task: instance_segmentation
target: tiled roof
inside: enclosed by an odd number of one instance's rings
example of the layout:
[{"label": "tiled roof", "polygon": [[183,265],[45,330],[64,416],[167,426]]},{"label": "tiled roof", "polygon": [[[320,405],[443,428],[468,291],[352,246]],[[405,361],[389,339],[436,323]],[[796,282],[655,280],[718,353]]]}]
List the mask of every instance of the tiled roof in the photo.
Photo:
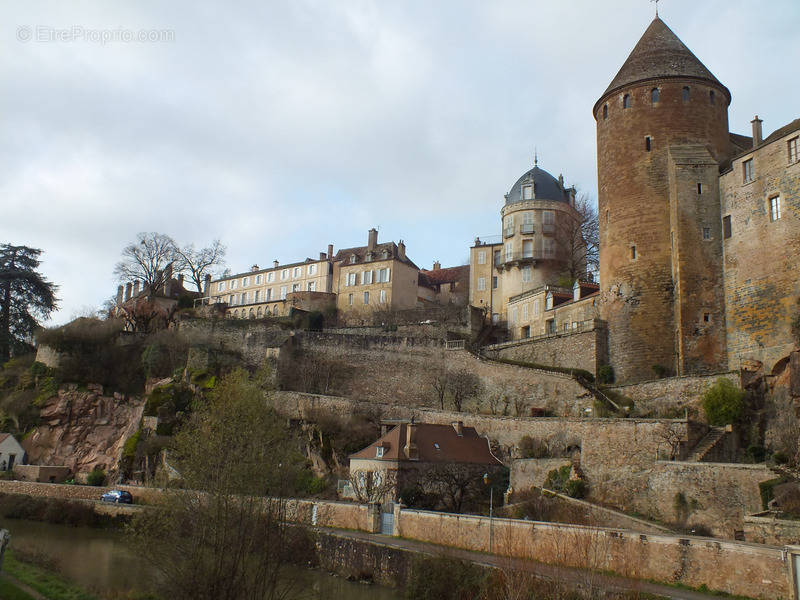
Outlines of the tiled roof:
[{"label": "tiled roof", "polygon": [[[462,434],[459,436],[454,426],[434,424],[404,424],[397,426],[366,448],[350,456],[351,459],[367,459],[401,461],[409,461],[403,449],[406,444],[408,428],[414,427],[413,433],[418,452],[418,459],[413,462],[452,463],[462,463],[496,465],[503,464],[491,452],[487,439],[479,436],[473,427],[462,427]],[[382,458],[376,458],[376,448],[380,445],[385,448]]]},{"label": "tiled roof", "polygon": [[601,99],[612,92],[630,84],[652,79],[674,77],[703,79],[721,85],[730,102],[730,93],[661,19],[656,17],[644,33],[613,80],[602,95]]},{"label": "tiled roof", "polygon": [[747,136],[734,133],[729,133],[730,140],[734,147],[734,153],[738,153],[745,150],[752,148],[753,140],[751,136]]},{"label": "tiled roof", "polygon": [[469,265],[460,266],[430,270],[422,269],[419,274],[419,279],[420,285],[438,285],[466,280],[469,275]]},{"label": "tiled roof", "polygon": [[769,143],[800,129],[800,119],[796,119],[784,126],[778,129],[771,134],[764,140],[763,144]]},{"label": "tiled roof", "polygon": [[[416,269],[418,268],[407,256],[403,259],[399,258],[397,245],[393,242],[385,242],[376,245],[373,251],[373,255],[372,262],[384,260],[383,255],[384,249],[387,253],[387,259],[395,259],[410,265]],[[341,261],[345,267],[350,262],[350,258],[353,254],[357,257],[356,264],[365,263],[368,250],[368,246],[361,246],[352,248],[340,249],[333,258],[334,262]]]}]

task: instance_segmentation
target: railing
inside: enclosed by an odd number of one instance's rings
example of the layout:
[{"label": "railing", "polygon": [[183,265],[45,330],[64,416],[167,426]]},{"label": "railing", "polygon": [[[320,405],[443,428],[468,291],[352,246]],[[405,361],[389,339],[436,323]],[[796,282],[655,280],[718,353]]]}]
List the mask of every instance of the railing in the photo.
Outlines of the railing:
[{"label": "railing", "polygon": [[534,233],[534,225],[531,223],[528,224],[524,223],[520,226],[520,233],[526,234],[530,234]]},{"label": "railing", "polygon": [[465,340],[447,340],[445,346],[447,350],[461,350],[465,349]]},{"label": "railing", "polygon": [[495,265],[500,266],[501,264],[521,261],[546,259],[555,257],[555,253],[546,253],[542,251],[525,251],[521,252],[504,253],[500,255],[500,260],[495,260]]},{"label": "railing", "polygon": [[508,227],[503,230],[503,237],[506,238],[510,237],[514,235],[514,228],[512,227]]}]

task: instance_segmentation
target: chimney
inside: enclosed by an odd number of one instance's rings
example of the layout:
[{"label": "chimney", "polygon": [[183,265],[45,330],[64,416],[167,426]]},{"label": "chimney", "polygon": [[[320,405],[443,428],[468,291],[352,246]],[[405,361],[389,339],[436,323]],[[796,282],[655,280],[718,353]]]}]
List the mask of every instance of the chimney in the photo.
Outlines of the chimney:
[{"label": "chimney", "polygon": [[325,260],[327,257],[326,253],[324,252],[320,252],[319,255],[319,260]]},{"label": "chimney", "polygon": [[125,301],[129,300],[131,298],[132,292],[132,283],[128,282],[125,287]]},{"label": "chimney", "polygon": [[400,260],[405,260],[406,256],[406,248],[404,243],[401,239],[398,244],[398,256]]},{"label": "chimney", "polygon": [[561,189],[564,189],[564,179],[563,174],[559,174],[558,181],[559,185]]},{"label": "chimney", "polygon": [[368,242],[367,247],[368,251],[374,251],[377,245],[378,235],[377,229],[373,228],[368,231]]},{"label": "chimney", "polygon": [[333,257],[334,244],[329,244],[328,246],[328,250],[327,255],[328,253],[328,259],[332,259]]},{"label": "chimney", "polygon": [[251,268],[251,272],[255,272],[259,270],[259,266],[257,264],[253,264]]},{"label": "chimney", "polygon": [[763,142],[762,131],[762,126],[763,120],[759,119],[757,114],[754,119],[751,121],[753,137],[753,146],[754,148],[758,146]]},{"label": "chimney", "polygon": [[404,453],[409,460],[419,460],[418,449],[416,443],[416,425],[414,424],[412,418],[412,422],[406,425],[406,443],[404,449]]},{"label": "chimney", "polygon": [[439,261],[435,261],[433,264],[433,270],[437,270],[441,269],[441,264]]},{"label": "chimney", "polygon": [[207,296],[209,295],[211,284],[211,279],[212,279],[210,274],[206,274],[204,282],[203,291],[204,295]]},{"label": "chimney", "polygon": [[177,277],[177,282],[179,286],[179,287],[183,287],[184,280],[184,276],[183,273],[179,273]]},{"label": "chimney", "polygon": [[165,297],[171,297],[172,289],[172,280],[173,279],[169,278],[165,280],[163,287],[163,293]]},{"label": "chimney", "polygon": [[139,290],[140,284],[139,280],[135,280],[133,284],[132,297],[136,297],[139,293]]},{"label": "chimney", "polygon": [[119,284],[116,297],[116,301],[117,305],[121,304],[123,302],[124,286]]},{"label": "chimney", "polygon": [[458,436],[461,437],[463,436],[463,421],[456,421],[458,422],[453,422],[452,424]]},{"label": "chimney", "polygon": [[274,260],[273,263],[273,268],[278,268],[279,264],[279,262],[278,260]]}]

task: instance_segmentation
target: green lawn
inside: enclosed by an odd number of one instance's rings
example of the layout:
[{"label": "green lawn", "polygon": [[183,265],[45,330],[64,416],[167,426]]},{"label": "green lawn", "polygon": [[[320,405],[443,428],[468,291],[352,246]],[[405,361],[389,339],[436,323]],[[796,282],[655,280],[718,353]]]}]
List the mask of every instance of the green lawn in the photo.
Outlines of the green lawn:
[{"label": "green lawn", "polygon": [[[4,561],[3,568],[5,572],[38,592],[50,600],[99,600],[94,596],[90,594],[56,574],[29,563],[22,562],[15,557],[13,550],[7,550]],[[12,598],[20,598],[24,600],[31,600],[29,595],[23,594],[16,596],[8,596]],[[5,594],[0,594],[0,598],[6,599]]]},{"label": "green lawn", "polygon": [[32,597],[15,586],[0,576],[0,597],[4,600],[33,600]]}]

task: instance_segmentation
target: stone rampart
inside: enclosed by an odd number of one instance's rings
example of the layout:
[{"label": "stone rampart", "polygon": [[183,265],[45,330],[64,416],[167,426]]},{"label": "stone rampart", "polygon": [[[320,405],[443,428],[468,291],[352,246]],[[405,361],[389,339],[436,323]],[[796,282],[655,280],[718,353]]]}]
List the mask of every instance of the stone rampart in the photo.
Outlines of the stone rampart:
[{"label": "stone rampart", "polygon": [[719,374],[674,377],[652,380],[633,384],[613,386],[611,389],[633,400],[636,414],[651,416],[676,416],[684,413],[685,409],[692,411],[701,411],[701,402],[704,392],[713,385],[720,378],[728,379],[738,387],[740,383],[740,378],[738,372],[724,372]]},{"label": "stone rampart", "polygon": [[800,520],[781,518],[777,513],[770,511],[765,511],[744,517],[744,536],[747,541],[756,543],[778,545],[800,545]]},{"label": "stone rampart", "polygon": [[512,461],[510,472],[510,487],[517,491],[523,491],[528,490],[534,487],[543,487],[548,474],[551,471],[566,465],[571,465],[570,458],[539,458],[537,459],[516,459]]},{"label": "stone rampart", "polygon": [[776,600],[789,597],[793,593],[786,559],[780,548],[694,537],[680,537],[655,534],[643,534],[625,530],[537,522],[440,513],[402,509],[395,523],[397,536],[481,552],[489,552],[490,530],[492,542],[491,551],[498,554],[534,560],[541,562],[615,573],[629,577],[697,587],[704,585],[712,590],[768,600]]}]

